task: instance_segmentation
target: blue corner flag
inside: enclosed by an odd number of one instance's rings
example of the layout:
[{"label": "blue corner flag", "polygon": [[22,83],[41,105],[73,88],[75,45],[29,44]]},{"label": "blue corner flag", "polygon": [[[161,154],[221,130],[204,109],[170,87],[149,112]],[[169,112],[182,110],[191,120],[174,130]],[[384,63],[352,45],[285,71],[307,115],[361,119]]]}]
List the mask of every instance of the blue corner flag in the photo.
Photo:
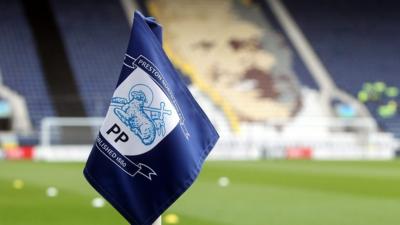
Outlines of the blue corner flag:
[{"label": "blue corner flag", "polygon": [[84,175],[91,185],[107,200],[132,224],[151,224],[172,204],[185,192],[194,181],[198,174],[206,157],[215,144],[219,137],[213,126],[192,96],[162,49],[162,28],[153,18],[145,18],[140,12],[135,12],[130,39],[122,70],[105,119],[86,164]]}]

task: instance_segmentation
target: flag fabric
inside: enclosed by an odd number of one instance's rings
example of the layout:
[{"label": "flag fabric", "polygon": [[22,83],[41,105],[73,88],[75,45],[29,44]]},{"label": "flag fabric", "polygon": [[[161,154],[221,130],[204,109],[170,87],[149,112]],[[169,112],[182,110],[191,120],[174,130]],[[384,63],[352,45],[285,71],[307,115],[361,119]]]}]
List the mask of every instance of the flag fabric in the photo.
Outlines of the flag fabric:
[{"label": "flag fabric", "polygon": [[152,224],[196,179],[205,159],[219,138],[218,134],[203,111],[194,99],[169,60],[162,48],[162,28],[154,19],[135,12],[131,34],[122,69],[105,119],[86,164],[84,174],[89,183],[107,200],[132,224]]}]

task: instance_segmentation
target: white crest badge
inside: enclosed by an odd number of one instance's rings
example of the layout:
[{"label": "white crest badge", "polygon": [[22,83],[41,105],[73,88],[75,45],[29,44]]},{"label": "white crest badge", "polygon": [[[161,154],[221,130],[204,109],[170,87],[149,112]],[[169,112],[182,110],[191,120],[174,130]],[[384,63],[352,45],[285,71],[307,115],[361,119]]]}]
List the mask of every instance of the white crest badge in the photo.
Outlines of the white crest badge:
[{"label": "white crest badge", "polygon": [[172,103],[155,81],[140,67],[136,67],[130,75],[116,88],[108,111],[104,122],[100,130],[103,137],[117,150],[123,155],[132,156],[146,153],[152,149],[176,127],[179,122],[179,117]]}]

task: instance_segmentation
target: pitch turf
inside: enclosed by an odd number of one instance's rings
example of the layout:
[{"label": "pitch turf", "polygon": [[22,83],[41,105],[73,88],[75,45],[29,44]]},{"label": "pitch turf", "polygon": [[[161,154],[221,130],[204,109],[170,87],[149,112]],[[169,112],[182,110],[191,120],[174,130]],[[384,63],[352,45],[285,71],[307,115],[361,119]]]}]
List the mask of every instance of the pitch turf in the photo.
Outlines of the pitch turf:
[{"label": "pitch turf", "polygon": [[[254,162],[207,162],[199,178],[189,191],[184,194],[165,215],[175,213],[179,218],[179,224],[202,225],[317,225],[382,225],[399,224],[400,194],[400,161],[382,162],[324,162],[302,161],[258,161]],[[0,225],[7,225],[44,225],[49,224],[54,225],[127,224],[121,216],[108,204],[103,208],[93,208],[90,203],[94,197],[98,196],[82,177],[83,164],[18,162],[0,162]],[[54,198],[46,198],[45,189],[50,186],[59,188],[59,196]],[[226,187],[219,187],[217,181],[222,176],[230,177],[230,184]],[[18,190],[13,187],[13,182],[16,178],[24,181],[24,187]]]}]

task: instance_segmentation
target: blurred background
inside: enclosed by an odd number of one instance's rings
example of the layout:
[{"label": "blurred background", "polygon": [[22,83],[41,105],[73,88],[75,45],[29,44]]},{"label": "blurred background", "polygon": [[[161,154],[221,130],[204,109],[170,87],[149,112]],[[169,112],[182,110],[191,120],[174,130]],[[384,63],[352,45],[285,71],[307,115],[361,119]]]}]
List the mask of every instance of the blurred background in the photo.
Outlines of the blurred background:
[{"label": "blurred background", "polygon": [[124,60],[134,9],[156,18],[163,26],[164,49],[195,97],[219,132],[221,138],[209,157],[198,180],[163,216],[163,224],[205,224],[218,225],[263,224],[340,225],[398,224],[398,209],[400,205],[400,164],[398,160],[400,131],[399,97],[400,79],[400,2],[388,0],[113,0],[0,0],[0,225],[27,224],[127,224],[120,215],[93,190],[83,178],[82,169],[106,112]]}]

